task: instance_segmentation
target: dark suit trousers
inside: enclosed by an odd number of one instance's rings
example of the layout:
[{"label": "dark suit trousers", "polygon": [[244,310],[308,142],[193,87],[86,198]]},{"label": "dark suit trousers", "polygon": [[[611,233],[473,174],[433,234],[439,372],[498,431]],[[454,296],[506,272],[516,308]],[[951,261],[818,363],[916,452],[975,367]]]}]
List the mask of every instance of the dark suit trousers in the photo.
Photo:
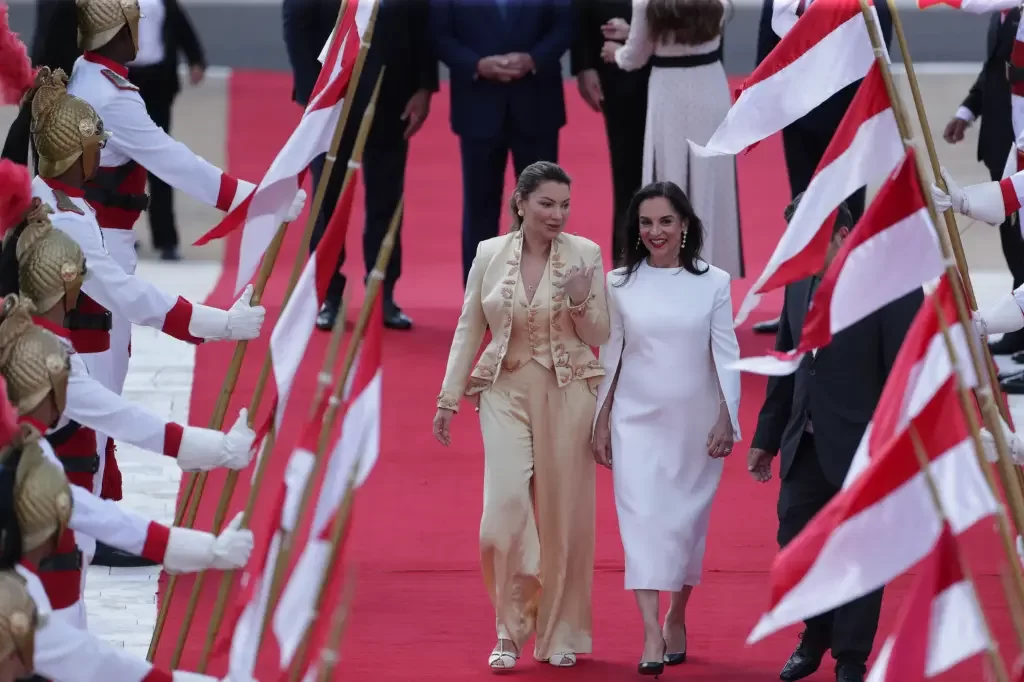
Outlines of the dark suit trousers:
[{"label": "dark suit trousers", "polygon": [[[830,142],[833,131],[822,131],[797,124],[793,124],[783,129],[783,140],[784,152],[791,188],[791,198],[806,190]],[[846,200],[855,222],[859,220],[864,211],[866,190],[862,188]]]},{"label": "dark suit trousers", "polygon": [[[151,67],[131,68],[129,76],[133,83],[137,85],[148,112],[154,123],[166,132],[170,132],[173,103],[178,91],[178,85],[174,80],[175,74],[163,65],[156,65]],[[173,201],[173,188],[150,172],[149,177],[150,202],[148,210],[153,246],[157,250],[176,248],[179,244]]]},{"label": "dark suit trousers", "polygon": [[[1024,284],[1024,236],[1022,236],[1017,212],[1010,216],[1000,225],[999,230],[1001,245],[1005,260],[1013,278],[1013,290]],[[986,164],[993,181],[998,181],[1002,179],[1004,164]]]},{"label": "dark suit trousers", "polygon": [[463,261],[463,281],[465,285],[479,242],[499,235],[502,212],[506,208],[502,201],[506,168],[510,152],[516,177],[530,164],[540,161],[558,162],[558,130],[539,136],[526,136],[510,129],[506,122],[506,128],[499,137],[483,139],[460,137],[463,190],[462,257]]},{"label": "dark suit trousers", "polygon": [[603,105],[603,114],[606,126],[612,173],[614,200],[612,254],[616,261],[624,251],[624,242],[626,213],[633,196],[641,188],[643,169],[643,159],[646,118],[646,100],[631,96],[610,96],[606,95]]},{"label": "dark suit trousers", "polygon": [[[882,600],[882,588],[836,609],[807,620],[804,641],[813,648],[819,650],[831,649],[833,657],[838,661],[861,665],[865,664],[872,648],[877,629]],[[779,529],[777,539],[780,547],[784,547],[797,536],[810,521],[839,491],[825,476],[819,463],[812,434],[804,434],[789,471],[781,483],[778,504]]]},{"label": "dark suit trousers", "polygon": [[[363,233],[363,254],[366,274],[372,271],[395,210],[403,194],[409,143],[403,139],[404,127],[374,125],[367,139],[362,162],[362,170],[365,193],[366,220]],[[330,179],[311,239],[311,249],[315,248],[324,233],[340,197],[348,162],[339,156]],[[382,295],[385,300],[392,300],[394,289],[401,272],[401,242],[400,231],[385,273]],[[336,305],[340,303],[347,279],[340,272],[345,260],[345,253],[343,249],[336,270],[329,285],[326,300]],[[324,159],[321,155],[310,165],[314,193],[322,174]],[[388,115],[388,112],[378,112],[376,116]]]}]

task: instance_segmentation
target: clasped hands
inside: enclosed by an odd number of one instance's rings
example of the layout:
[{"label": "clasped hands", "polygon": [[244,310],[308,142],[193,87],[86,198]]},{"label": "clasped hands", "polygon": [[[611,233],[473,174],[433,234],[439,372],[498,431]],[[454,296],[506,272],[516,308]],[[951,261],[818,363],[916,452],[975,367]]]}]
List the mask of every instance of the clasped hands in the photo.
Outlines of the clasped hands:
[{"label": "clasped hands", "polygon": [[532,57],[527,53],[510,53],[502,55],[495,55],[483,58],[477,63],[477,74],[483,78],[505,83],[520,79],[529,73],[535,70],[536,66]]},{"label": "clasped hands", "polygon": [[609,64],[615,64],[615,52],[621,47],[628,36],[630,27],[628,22],[621,18],[613,18],[604,24],[601,28],[602,34],[605,39],[601,52],[601,57],[603,61]]}]

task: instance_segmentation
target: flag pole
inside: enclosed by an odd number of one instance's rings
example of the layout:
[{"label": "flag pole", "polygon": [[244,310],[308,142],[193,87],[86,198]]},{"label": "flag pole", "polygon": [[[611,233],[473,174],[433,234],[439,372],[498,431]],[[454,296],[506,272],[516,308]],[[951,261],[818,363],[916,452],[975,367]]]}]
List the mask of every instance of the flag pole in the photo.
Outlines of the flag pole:
[{"label": "flag pole", "polygon": [[[992,636],[990,626],[978,600],[976,585],[971,573],[969,565],[958,541],[955,542],[957,559],[965,581],[969,585],[974,596],[972,603],[984,630],[988,646],[986,650],[991,664],[996,682],[1009,682],[1009,674],[1005,663],[999,654],[998,645]],[[914,451],[928,488],[930,497],[941,525],[948,523],[948,515],[945,510],[936,484],[931,472],[929,457],[915,425],[911,423],[908,428]],[[956,366],[956,355],[954,350],[950,357],[951,362]],[[935,307],[939,308],[937,300]]]},{"label": "flag pole", "polygon": [[[948,264],[946,270],[956,301],[958,321],[965,326],[966,338],[971,354],[970,360],[982,387],[975,389],[986,428],[990,431],[996,444],[998,471],[1018,534],[1024,533],[1024,496],[1002,427],[1001,419],[994,397],[994,391],[998,391],[998,381],[994,380],[986,365],[979,347],[977,335],[972,333],[974,324],[965,299],[963,279],[951,260],[951,250],[946,234],[938,227],[936,218],[937,214],[929,192],[923,191],[923,198],[930,214],[942,255]],[[895,86],[887,61],[887,52],[881,39],[881,33],[866,0],[859,0],[882,76],[886,86],[904,145],[909,148],[913,148],[912,135],[899,94]],[[922,189],[926,186],[927,178],[918,158],[917,173]]]},{"label": "flag pole", "polygon": [[[328,558],[319,582],[314,613],[321,613],[330,574],[340,556],[346,537],[346,531],[355,495],[355,478],[359,465],[358,460],[343,497],[332,521],[332,533]],[[373,270],[370,274],[365,298],[359,321],[353,335],[354,339],[361,338],[384,279],[384,274],[396,241],[404,204],[404,198],[396,208]],[[332,413],[330,421],[326,420],[322,430],[316,467],[309,480],[314,481],[321,478],[329,457],[322,454],[328,450],[330,436],[336,415]],[[289,682],[297,682],[301,671],[296,662],[303,659],[309,644],[309,625],[306,626],[298,648],[293,656]],[[348,346],[342,378],[335,386],[335,397],[340,397],[358,346],[354,341]],[[279,595],[272,587],[267,614],[268,620],[272,615],[272,608]],[[281,556],[293,549],[291,542],[282,543]],[[308,505],[312,496],[307,492],[300,505]],[[296,518],[302,519],[305,512],[304,506],[300,506],[300,511]]]},{"label": "flag pole", "polygon": [[[887,0],[893,23],[893,27],[902,56],[912,97],[935,182],[943,191],[948,193],[948,189],[944,180],[926,110],[899,12],[894,0]],[[951,207],[942,212],[950,244],[958,269],[962,274],[963,286],[970,311],[977,311],[978,307],[959,230],[953,209]],[[999,384],[996,368],[987,344],[981,344],[986,371],[993,386],[998,388]],[[1008,408],[1003,400],[997,400],[997,407],[1003,420],[1010,423]],[[1018,486],[1024,489],[1024,472],[1015,467]]]},{"label": "flag pole", "polygon": [[[384,278],[384,273],[395,245],[403,211],[404,198],[399,201],[395,210],[388,230],[379,250],[374,268],[368,277],[364,300],[344,357],[341,374],[334,386],[324,417],[313,468],[308,478],[305,493],[300,499],[295,518],[301,522],[305,517],[312,501],[312,486],[322,479],[330,458],[329,440],[338,416],[338,408],[343,402],[344,392]],[[271,621],[283,587],[284,580],[294,548],[294,533],[284,533],[282,539],[270,586],[268,601],[257,644],[257,651],[261,645]],[[338,530],[345,523],[338,523],[338,519],[346,519],[353,497],[351,482],[334,520],[336,525],[332,535],[332,554],[327,566],[328,571],[345,536]],[[323,597],[323,582],[318,593],[318,603]],[[334,323],[343,325],[345,321],[341,320]]]},{"label": "flag pole", "polygon": [[[383,77],[382,69],[362,119],[342,188],[343,196],[355,180],[355,170],[360,166],[367,138],[375,116],[376,105]],[[216,631],[222,621],[231,589],[234,571],[224,573],[215,606],[211,625],[197,671],[203,673],[215,640]],[[333,354],[336,355],[344,332],[344,313],[338,316],[332,331],[325,367],[318,377],[317,395],[322,395],[326,388],[323,384],[326,373],[326,385],[330,385],[330,376],[333,371]],[[201,572],[196,578],[186,611],[186,617],[180,632],[175,654],[180,657],[187,639],[188,630],[200,599],[205,572]],[[228,473],[214,519],[215,532],[219,531],[225,519],[238,479],[238,472],[233,471]],[[250,490],[241,527],[247,528],[261,486],[254,484]],[[294,270],[285,301],[285,305],[300,275],[307,247],[300,250],[296,263],[298,269]],[[264,371],[255,390],[261,393],[265,387],[272,359],[269,352],[264,362]],[[272,451],[272,443],[268,442],[260,459],[260,467],[264,469]],[[329,177],[326,163],[320,186],[324,186],[324,178]]]},{"label": "flag pole", "polygon": [[[334,134],[314,196],[313,201],[283,300],[285,306],[295,287],[306,259],[313,229],[322,204],[340,142],[350,114],[354,97],[362,72],[369,44],[372,38],[379,4],[375,0],[353,69]],[[182,498],[182,507],[173,525],[193,527],[198,510],[199,503],[208,475],[206,471],[191,475]],[[156,624],[147,657],[149,661],[153,660],[164,630],[170,604],[177,582],[177,576],[170,576],[165,596],[158,613]],[[264,361],[250,404],[249,417],[251,426],[255,418],[270,372],[270,357],[269,352]],[[239,473],[231,470],[227,475],[218,510],[229,507]],[[336,24],[337,29],[349,3],[359,0],[343,0]],[[264,456],[260,461],[264,464],[270,453],[266,446],[274,441],[271,433],[264,441]],[[219,521],[215,517],[214,532],[220,531],[225,513],[221,513]],[[175,666],[180,659],[181,649],[180,645],[172,658]],[[274,263],[267,264],[269,249],[260,271],[265,267],[268,272]],[[243,518],[242,528],[247,527],[249,515]],[[180,640],[184,641],[187,628],[183,628]],[[233,576],[233,572],[228,572],[225,577]],[[341,39],[337,31],[334,37]],[[187,621],[191,621],[191,616],[187,616]],[[202,580],[197,575],[197,582]]]},{"label": "flag pole", "polygon": [[332,628],[329,634],[326,647],[321,653],[321,664],[317,677],[317,682],[328,682],[332,679],[334,670],[340,658],[340,645],[347,627],[352,604],[354,597],[354,571],[350,571],[349,577],[346,582],[344,595],[342,601],[336,609],[332,618]]},{"label": "flag pole", "polygon": [[[1024,496],[1016,482],[1008,448],[1000,422],[1000,416],[993,406],[991,383],[975,391],[982,408],[982,416],[995,441],[998,458],[998,470],[1018,535],[1024,528]],[[962,281],[958,271],[951,263],[950,247],[942,230],[938,228],[935,209],[929,192],[923,190],[925,176],[918,157],[916,169],[924,200],[934,227],[943,257],[947,263],[945,275],[949,281],[956,303],[958,320],[963,326],[971,355],[970,359],[980,385],[984,376],[990,383],[992,378],[985,372],[971,318],[966,306]],[[879,68],[889,96],[899,131],[905,147],[912,149],[912,135],[899,94],[895,87],[887,60],[887,54],[879,29],[867,0],[859,0]],[[1024,578],[1019,559],[1016,555],[1014,539],[1004,512],[999,510],[997,517],[1005,551],[1012,566],[1018,588],[1017,600],[1024,604]],[[990,466],[985,456],[976,417],[968,402],[962,401],[962,407],[975,444],[975,453],[994,495],[999,496]],[[947,343],[952,350],[952,342],[947,337]],[[1020,639],[1024,648],[1024,633]]]}]

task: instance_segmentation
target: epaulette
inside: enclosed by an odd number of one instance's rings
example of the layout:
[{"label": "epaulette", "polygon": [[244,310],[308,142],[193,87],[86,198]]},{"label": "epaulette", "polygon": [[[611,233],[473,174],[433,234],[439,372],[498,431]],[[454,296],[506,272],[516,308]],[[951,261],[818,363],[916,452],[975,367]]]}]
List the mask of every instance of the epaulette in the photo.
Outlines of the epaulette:
[{"label": "epaulette", "polygon": [[102,69],[101,73],[116,86],[119,90],[139,91],[138,87],[126,78],[110,69]]},{"label": "epaulette", "polygon": [[60,190],[53,190],[53,193],[56,200],[56,206],[59,211],[66,212],[72,212],[85,217],[85,211],[79,207],[67,194]]}]

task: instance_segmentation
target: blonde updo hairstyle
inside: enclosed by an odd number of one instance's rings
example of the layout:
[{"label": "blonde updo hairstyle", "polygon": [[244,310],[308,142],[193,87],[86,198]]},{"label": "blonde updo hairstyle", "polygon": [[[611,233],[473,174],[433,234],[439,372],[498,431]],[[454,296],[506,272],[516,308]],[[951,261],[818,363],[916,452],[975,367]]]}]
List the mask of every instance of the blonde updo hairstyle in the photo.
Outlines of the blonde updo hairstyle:
[{"label": "blonde updo hairstyle", "polygon": [[510,207],[512,218],[511,232],[522,229],[523,217],[519,207],[520,202],[525,202],[543,183],[550,182],[571,186],[572,180],[566,171],[555,163],[547,161],[540,161],[529,165],[520,173],[516,187],[510,199]]}]

